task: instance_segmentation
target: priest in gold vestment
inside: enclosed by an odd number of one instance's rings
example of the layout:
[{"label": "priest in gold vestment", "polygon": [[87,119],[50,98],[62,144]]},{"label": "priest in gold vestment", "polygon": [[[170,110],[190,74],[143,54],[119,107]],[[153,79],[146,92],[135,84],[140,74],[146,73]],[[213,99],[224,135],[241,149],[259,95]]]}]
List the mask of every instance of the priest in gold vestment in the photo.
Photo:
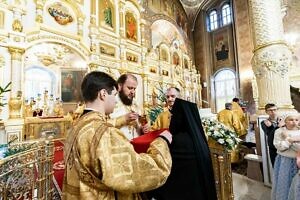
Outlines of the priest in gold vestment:
[{"label": "priest in gold vestment", "polygon": [[64,176],[63,193],[63,199],[68,200],[116,200],[138,200],[142,199],[139,193],[153,189],[158,187],[165,183],[170,173],[171,165],[171,159],[168,144],[172,141],[172,136],[168,131],[164,131],[160,136],[151,143],[147,153],[138,154],[134,151],[133,147],[121,131],[113,127],[106,120],[108,114],[112,112],[116,103],[115,98],[117,85],[114,79],[102,72],[95,71],[86,75],[81,86],[82,94],[86,104],[83,114],[77,121],[68,135],[65,146],[65,159],[66,167]]},{"label": "priest in gold vestment", "polygon": [[159,114],[154,123],[151,127],[151,130],[157,130],[167,128],[169,128],[171,118],[171,114],[170,111],[171,110],[176,98],[179,97],[180,97],[180,91],[178,88],[174,87],[169,87],[166,93],[167,107],[163,112]]},{"label": "priest in gold vestment", "polygon": [[239,104],[239,99],[237,98],[233,98],[232,103],[231,101],[232,105],[232,110],[235,114],[239,120],[240,122],[240,131],[238,133],[239,137],[243,136],[247,134],[247,129],[248,127],[247,120],[243,111],[240,105]]},{"label": "priest in gold vestment", "polygon": [[124,133],[126,137],[130,140],[141,135],[142,133],[142,127],[138,120],[138,116],[142,114],[142,110],[138,106],[134,100],[136,89],[138,84],[137,79],[134,75],[130,74],[124,74],[119,77],[118,82],[119,93],[118,94],[116,107],[113,113],[110,114],[111,120],[110,118],[110,123],[112,123],[115,127],[120,129]]},{"label": "priest in gold vestment", "polygon": [[243,129],[237,115],[232,111],[232,103],[225,103],[225,109],[221,110],[217,115],[217,120],[233,131],[238,135],[242,134],[243,133]]}]

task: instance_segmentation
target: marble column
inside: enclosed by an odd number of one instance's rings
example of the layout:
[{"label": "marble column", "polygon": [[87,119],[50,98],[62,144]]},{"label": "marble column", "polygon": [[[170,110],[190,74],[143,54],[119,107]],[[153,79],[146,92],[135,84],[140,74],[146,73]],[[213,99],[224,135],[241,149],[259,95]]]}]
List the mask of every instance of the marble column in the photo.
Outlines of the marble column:
[{"label": "marble column", "polygon": [[12,81],[11,88],[11,93],[9,103],[9,118],[12,119],[16,118],[20,118],[22,117],[21,113],[22,101],[22,94],[21,83],[23,82],[22,77],[23,72],[22,65],[22,56],[25,51],[25,50],[20,48],[14,47],[9,47],[9,51],[11,55],[11,83]]},{"label": "marble column", "polygon": [[22,74],[23,74],[22,57],[25,51],[24,49],[15,47],[9,47],[8,49],[11,55],[11,89],[10,98],[8,103],[9,107],[9,119],[4,121],[5,130],[6,136],[5,134],[6,140],[7,142],[16,137],[19,138],[16,140],[20,141],[24,139],[22,134],[24,127],[24,120],[22,117],[22,105],[23,101],[22,94],[21,90],[23,81]]},{"label": "marble column", "polygon": [[258,112],[262,112],[266,103],[275,103],[281,111],[294,111],[291,99],[289,80],[288,72],[292,62],[292,54],[283,38],[283,27],[280,0],[249,0],[250,19],[252,28],[254,46],[252,64],[257,83],[258,95]]}]

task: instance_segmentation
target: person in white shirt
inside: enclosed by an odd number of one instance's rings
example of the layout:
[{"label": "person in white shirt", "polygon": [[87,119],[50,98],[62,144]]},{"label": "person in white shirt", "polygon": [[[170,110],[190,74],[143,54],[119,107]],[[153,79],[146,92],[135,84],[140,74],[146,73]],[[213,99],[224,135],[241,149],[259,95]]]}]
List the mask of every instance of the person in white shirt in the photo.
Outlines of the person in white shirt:
[{"label": "person in white shirt", "polygon": [[297,174],[298,168],[297,170],[296,157],[297,153],[300,149],[300,135],[299,120],[299,116],[298,112],[293,114],[288,114],[285,119],[285,127],[278,128],[275,132],[274,139],[274,145],[277,150],[277,154],[275,161],[273,175],[272,196],[272,200],[284,200],[288,199],[290,189],[293,177]]}]

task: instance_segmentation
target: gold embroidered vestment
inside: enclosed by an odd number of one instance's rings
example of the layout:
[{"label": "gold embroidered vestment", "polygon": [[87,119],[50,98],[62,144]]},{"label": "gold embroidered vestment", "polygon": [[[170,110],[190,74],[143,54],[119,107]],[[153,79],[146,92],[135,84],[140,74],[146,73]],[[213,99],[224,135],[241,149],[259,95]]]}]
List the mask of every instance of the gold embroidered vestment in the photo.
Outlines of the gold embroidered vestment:
[{"label": "gold embroidered vestment", "polygon": [[167,143],[164,139],[158,138],[152,142],[146,154],[137,154],[124,134],[117,129],[107,124],[104,116],[97,112],[91,111],[80,118],[68,136],[65,147],[65,159],[66,165],[63,190],[63,198],[67,200],[92,200],[96,199],[107,200],[115,200],[115,193],[118,200],[136,200],[141,199],[140,192],[151,190],[164,184],[170,172],[171,166],[171,158]]}]

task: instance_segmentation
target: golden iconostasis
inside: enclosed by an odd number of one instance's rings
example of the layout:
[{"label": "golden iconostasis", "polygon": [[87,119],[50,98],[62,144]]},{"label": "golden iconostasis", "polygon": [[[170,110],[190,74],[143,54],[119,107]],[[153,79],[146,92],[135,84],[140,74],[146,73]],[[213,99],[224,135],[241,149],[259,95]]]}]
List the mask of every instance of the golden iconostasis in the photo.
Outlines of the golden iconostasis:
[{"label": "golden iconostasis", "polygon": [[6,140],[12,135],[17,135],[22,140],[24,125],[25,108],[32,99],[42,102],[47,90],[47,99],[62,100],[65,115],[69,111],[75,110],[80,99],[80,84],[84,74],[92,70],[100,70],[108,73],[117,79],[122,73],[129,72],[135,74],[138,79],[138,85],[136,99],[137,103],[145,108],[152,105],[160,89],[164,90],[170,86],[175,86],[181,89],[183,97],[200,105],[201,99],[200,75],[197,71],[193,61],[193,56],[187,17],[182,7],[178,2],[158,0],[154,1],[123,1],[119,0],[87,1],[51,1],[1,1],[0,6],[0,40],[1,44],[0,51],[0,82],[2,87],[11,81],[10,91],[3,94],[2,102],[9,103],[2,107],[2,116],[5,126]]}]

